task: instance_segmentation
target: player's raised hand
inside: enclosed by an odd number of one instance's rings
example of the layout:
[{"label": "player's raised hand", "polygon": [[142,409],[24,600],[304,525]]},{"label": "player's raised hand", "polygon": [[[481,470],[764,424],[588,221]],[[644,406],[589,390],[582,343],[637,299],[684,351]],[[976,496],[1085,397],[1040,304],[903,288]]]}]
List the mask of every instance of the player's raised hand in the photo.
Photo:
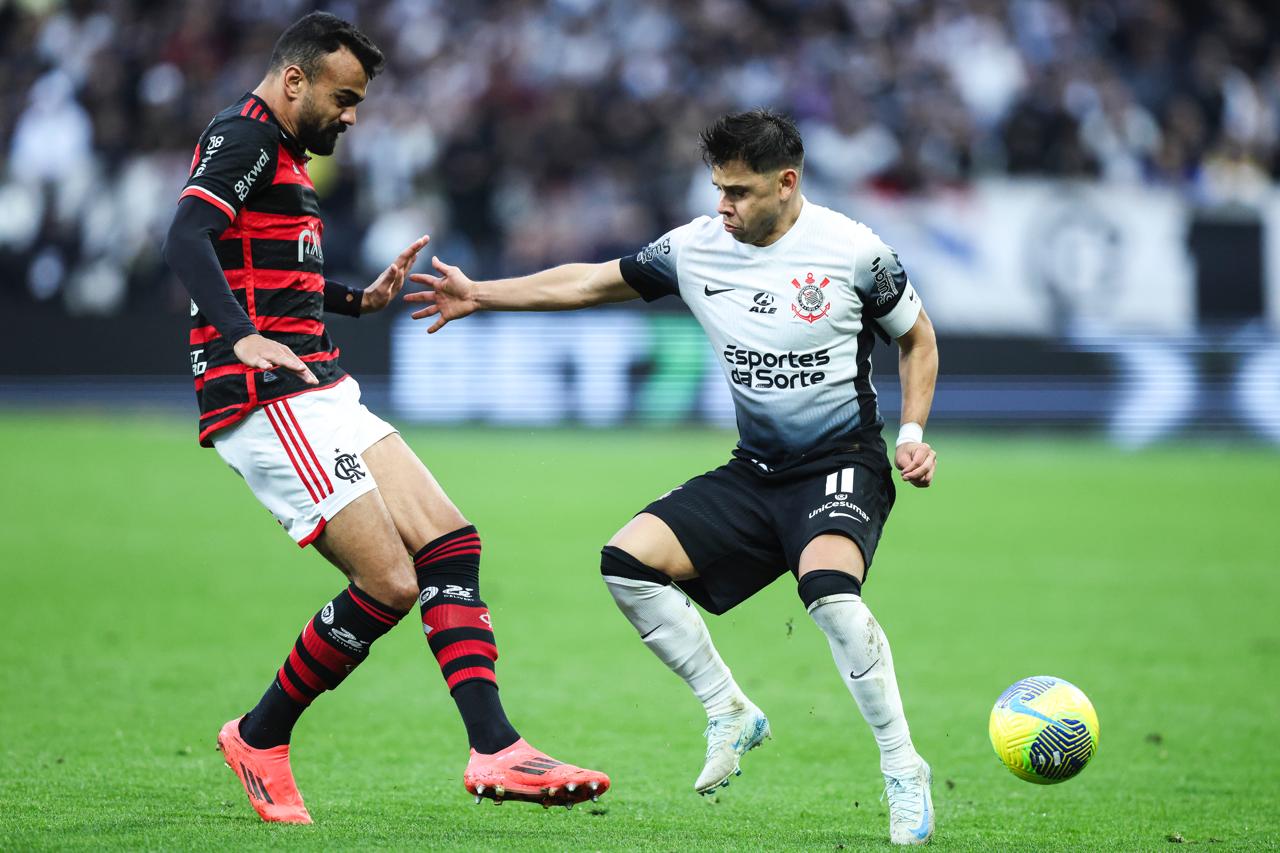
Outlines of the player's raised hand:
[{"label": "player's raised hand", "polygon": [[935,474],[937,455],[928,443],[905,442],[897,447],[895,453],[895,465],[902,473],[902,479],[916,487],[927,488],[931,483]]},{"label": "player's raised hand", "polygon": [[428,329],[428,333],[436,332],[450,321],[464,317],[479,309],[476,297],[476,284],[457,267],[448,265],[433,256],[431,263],[440,275],[410,274],[410,281],[430,287],[430,290],[408,293],[403,296],[405,301],[423,304],[427,306],[411,313],[412,319],[437,318]]},{"label": "player's raised hand", "polygon": [[423,235],[406,248],[378,278],[364,290],[361,305],[361,314],[376,312],[384,308],[399,294],[420,252],[428,243],[430,239],[428,235]]},{"label": "player's raised hand", "polygon": [[318,380],[303,361],[287,346],[268,339],[259,334],[245,336],[234,344],[233,350],[242,363],[255,369],[266,370],[282,368],[296,374],[309,385],[318,385]]}]

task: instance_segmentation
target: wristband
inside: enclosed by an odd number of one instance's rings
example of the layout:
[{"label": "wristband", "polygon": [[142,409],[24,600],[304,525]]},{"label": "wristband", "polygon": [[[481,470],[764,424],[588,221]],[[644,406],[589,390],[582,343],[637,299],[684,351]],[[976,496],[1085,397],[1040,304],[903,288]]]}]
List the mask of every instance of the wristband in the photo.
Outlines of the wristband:
[{"label": "wristband", "polygon": [[332,280],[325,280],[323,296],[325,311],[356,317],[360,317],[363,295],[363,290],[359,288],[353,288]]},{"label": "wristband", "polygon": [[923,429],[920,424],[913,422],[908,422],[901,425],[895,446],[900,446],[906,443],[922,443],[923,439]]}]

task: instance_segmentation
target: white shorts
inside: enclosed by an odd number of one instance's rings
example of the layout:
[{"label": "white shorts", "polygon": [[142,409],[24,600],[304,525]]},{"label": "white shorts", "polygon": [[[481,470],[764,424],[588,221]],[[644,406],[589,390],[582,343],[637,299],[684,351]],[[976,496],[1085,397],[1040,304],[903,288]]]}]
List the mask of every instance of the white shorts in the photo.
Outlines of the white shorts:
[{"label": "white shorts", "polygon": [[302,548],[312,543],[323,531],[325,524],[352,501],[378,486],[360,454],[396,429],[360,404],[360,386],[349,376],[328,388],[304,393],[265,404],[233,426],[213,434],[214,447],[226,463],[244,479],[255,495]]}]

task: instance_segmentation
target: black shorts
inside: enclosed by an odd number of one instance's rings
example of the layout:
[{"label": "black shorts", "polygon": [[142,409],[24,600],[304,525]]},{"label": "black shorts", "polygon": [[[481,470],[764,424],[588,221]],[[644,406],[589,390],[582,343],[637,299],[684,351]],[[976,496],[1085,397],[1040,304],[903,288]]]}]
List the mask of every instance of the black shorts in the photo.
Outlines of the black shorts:
[{"label": "black shorts", "polygon": [[722,614],[763,589],[787,571],[796,575],[802,550],[818,535],[833,533],[847,536],[859,546],[868,570],[896,494],[883,440],[877,434],[870,440],[846,445],[782,471],[766,472],[748,460],[737,457],[716,469],[692,479],[641,510],[659,517],[672,529],[700,577],[677,584],[694,601],[711,613]]}]

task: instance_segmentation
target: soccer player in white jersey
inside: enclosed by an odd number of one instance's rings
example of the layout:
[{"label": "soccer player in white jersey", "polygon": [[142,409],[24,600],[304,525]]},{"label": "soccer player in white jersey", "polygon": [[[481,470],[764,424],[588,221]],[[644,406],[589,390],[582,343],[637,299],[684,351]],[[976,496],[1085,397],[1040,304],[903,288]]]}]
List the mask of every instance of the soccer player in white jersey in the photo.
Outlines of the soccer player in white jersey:
[{"label": "soccer player in white jersey", "polygon": [[791,119],[765,109],[722,117],[702,132],[700,146],[720,196],[716,217],[703,216],[664,235],[634,256],[599,264],[569,264],[520,278],[473,282],[460,269],[432,259],[438,275],[410,276],[431,289],[404,297],[425,305],[411,316],[435,319],[428,332],[477,311],[548,311],[675,294],[687,304],[710,338],[732,391],[741,439],[729,462],[656,499],[622,528],[601,552],[604,582],[647,646],[690,686],[708,714],[706,760],[694,788],[703,795],[729,783],[742,755],[771,735],[767,717],[742,691],[713,645],[703,619],[688,598],[712,614],[722,614],[790,571],[810,615],[827,637],[838,670],[879,745],[894,844],[925,844],[934,832],[930,768],[912,744],[887,639],[860,594],[895,493],[868,358],[877,335],[898,340],[903,408],[893,461],[905,482],[924,488],[933,481],[937,455],[923,439],[938,370],[934,330],[895,253],[866,226],[802,197],[803,142]]}]

